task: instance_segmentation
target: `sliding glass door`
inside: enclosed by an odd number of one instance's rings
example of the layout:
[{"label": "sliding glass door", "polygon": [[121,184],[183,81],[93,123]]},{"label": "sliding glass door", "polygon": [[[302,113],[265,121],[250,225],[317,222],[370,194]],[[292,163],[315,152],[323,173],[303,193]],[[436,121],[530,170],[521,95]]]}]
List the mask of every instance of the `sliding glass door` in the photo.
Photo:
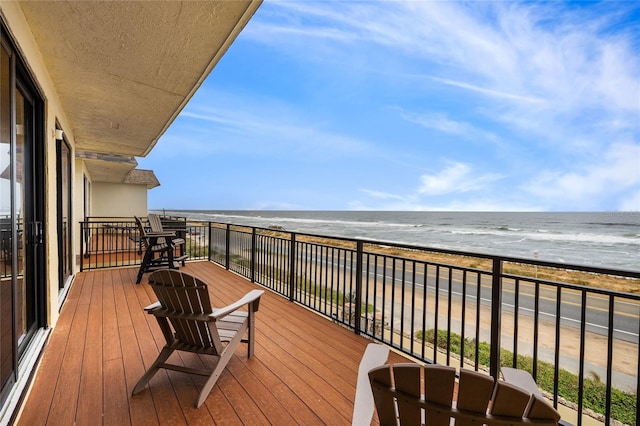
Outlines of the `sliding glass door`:
[{"label": "sliding glass door", "polygon": [[13,373],[14,369],[13,321],[14,315],[13,293],[14,285],[20,275],[16,270],[20,268],[17,257],[18,253],[18,247],[15,243],[18,229],[13,207],[13,196],[16,166],[16,152],[11,129],[12,116],[11,112],[10,57],[8,53],[4,48],[0,46],[0,165],[2,172],[0,195],[1,221],[2,269],[0,279],[0,383],[2,391],[0,396],[4,396],[4,390],[10,387],[15,380]]},{"label": "sliding glass door", "polygon": [[4,402],[17,377],[20,360],[36,330],[43,323],[44,269],[43,242],[44,202],[44,156],[42,126],[42,101],[36,94],[26,72],[17,59],[16,53],[3,35],[0,45],[0,227],[1,235],[0,280],[0,404]]},{"label": "sliding glass door", "polygon": [[72,273],[72,252],[71,248],[72,241],[70,224],[71,204],[71,151],[66,141],[63,139],[57,141],[57,190],[58,196],[57,200],[58,204],[57,208],[58,212],[58,242],[59,264],[59,289],[63,289],[68,279]]}]

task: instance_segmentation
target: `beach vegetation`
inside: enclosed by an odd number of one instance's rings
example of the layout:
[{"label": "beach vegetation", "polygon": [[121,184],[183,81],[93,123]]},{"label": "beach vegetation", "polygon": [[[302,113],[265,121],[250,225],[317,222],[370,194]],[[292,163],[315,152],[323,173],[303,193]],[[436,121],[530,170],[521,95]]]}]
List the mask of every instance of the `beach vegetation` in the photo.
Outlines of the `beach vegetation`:
[{"label": "beach vegetation", "polygon": [[204,244],[200,244],[197,239],[186,237],[186,253],[188,258],[192,259],[203,258],[207,258],[209,253],[209,246]]}]

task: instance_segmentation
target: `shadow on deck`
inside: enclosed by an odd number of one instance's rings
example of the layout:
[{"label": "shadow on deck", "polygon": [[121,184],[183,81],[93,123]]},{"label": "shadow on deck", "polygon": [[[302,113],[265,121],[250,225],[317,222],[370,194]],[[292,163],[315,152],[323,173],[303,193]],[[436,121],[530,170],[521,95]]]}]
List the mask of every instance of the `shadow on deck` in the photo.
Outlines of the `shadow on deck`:
[{"label": "shadow on deck", "polygon": [[[193,403],[205,378],[173,372],[159,371],[144,392],[132,397],[132,388],[165,343],[155,318],[143,312],[143,308],[156,300],[145,276],[141,285],[134,284],[137,268],[84,271],[77,275],[45,350],[17,423],[21,425],[111,424],[115,425],[138,424],[275,424],[279,425],[350,424],[359,361],[369,341],[269,291],[263,296],[256,322],[256,349],[254,358],[247,359],[246,344],[239,348],[202,407],[196,410]],[[223,306],[234,301],[250,290],[258,286],[210,262],[194,262],[181,269],[208,281],[213,305]],[[206,356],[180,353],[170,360],[194,366],[209,362]],[[407,360],[392,352],[390,362],[402,362]]]}]

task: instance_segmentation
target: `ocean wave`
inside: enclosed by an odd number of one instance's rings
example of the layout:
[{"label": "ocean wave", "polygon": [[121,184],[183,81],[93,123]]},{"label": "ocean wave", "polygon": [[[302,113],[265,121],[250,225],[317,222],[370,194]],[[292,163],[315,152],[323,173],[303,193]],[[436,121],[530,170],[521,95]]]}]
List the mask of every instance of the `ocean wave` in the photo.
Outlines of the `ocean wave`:
[{"label": "ocean wave", "polygon": [[539,252],[540,260],[549,260],[637,269],[640,258],[640,234],[635,223],[638,216],[622,216],[620,223],[615,223],[616,217],[599,217],[597,213],[582,214],[550,213],[459,213],[401,212],[325,212],[225,211],[182,211],[165,212],[171,215],[185,216],[191,219],[260,227],[281,226],[288,231],[330,236],[356,238],[367,240],[498,255],[532,258],[535,251]]},{"label": "ocean wave", "polygon": [[[544,230],[533,232],[520,230],[512,235],[521,239],[523,238],[533,240],[563,242],[578,242],[598,244],[617,244],[640,245],[640,235],[614,235],[587,233],[556,233]],[[508,233],[501,229],[490,230],[472,229],[456,229],[449,232],[453,234],[476,236],[499,236],[504,237]],[[514,232],[511,228],[508,232]]]}]

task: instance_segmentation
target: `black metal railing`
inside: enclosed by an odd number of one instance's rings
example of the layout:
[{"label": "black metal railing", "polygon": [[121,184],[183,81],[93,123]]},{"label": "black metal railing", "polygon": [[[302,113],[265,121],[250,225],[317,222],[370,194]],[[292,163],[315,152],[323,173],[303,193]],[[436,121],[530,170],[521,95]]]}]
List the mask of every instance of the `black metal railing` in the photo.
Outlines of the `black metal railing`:
[{"label": "black metal railing", "polygon": [[362,334],[427,363],[433,362],[485,371],[497,378],[501,365],[527,369],[557,407],[560,403],[575,407],[576,418],[567,420],[580,425],[587,412],[609,425],[612,418],[627,424],[635,424],[638,417],[640,304],[640,295],[598,287],[601,280],[640,291],[640,272],[608,269],[428,248],[408,245],[287,232],[279,230],[210,223],[211,259],[233,271]]},{"label": "black metal railing", "polygon": [[[638,339],[640,332],[640,296],[631,291],[640,291],[640,271],[625,271],[464,252],[358,239],[339,238],[230,224],[185,222],[188,244],[197,259],[208,259],[317,312],[357,333],[388,345],[421,361],[483,370],[497,378],[501,366],[511,366],[528,370],[553,403],[571,406],[576,417],[565,420],[581,426],[584,415],[591,415],[609,425],[612,419],[632,425],[640,418],[638,401],[640,353]],[[110,227],[101,222],[84,222],[82,234],[100,238]],[[622,286],[627,291],[611,290],[600,284],[606,282],[610,286]],[[135,244],[136,236],[122,231]]]},{"label": "black metal railing", "polygon": [[[140,265],[142,257],[142,248],[140,242],[140,234],[136,223],[133,219],[92,217],[80,223],[80,249],[81,253],[80,266],[80,271],[95,269],[132,266]],[[208,226],[204,224],[189,224],[182,218],[162,218],[163,230],[174,232],[185,239],[185,251],[189,260],[204,260],[209,258],[208,247]]]}]

